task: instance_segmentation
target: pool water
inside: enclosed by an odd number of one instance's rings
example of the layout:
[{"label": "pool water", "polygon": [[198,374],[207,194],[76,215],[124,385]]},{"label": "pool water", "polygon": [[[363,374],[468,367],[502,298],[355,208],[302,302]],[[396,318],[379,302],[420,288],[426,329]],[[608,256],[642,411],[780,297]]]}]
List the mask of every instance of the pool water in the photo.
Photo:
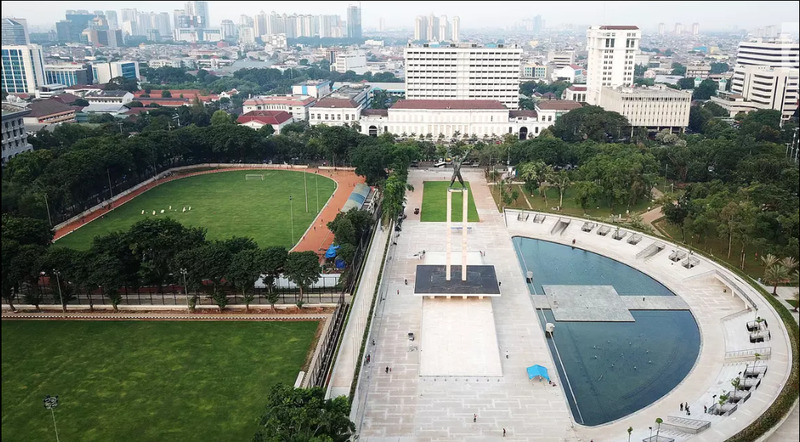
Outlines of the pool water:
[{"label": "pool water", "polygon": [[[696,322],[690,311],[630,311],[636,322],[580,322],[556,321],[550,310],[539,310],[540,320],[556,324],[554,337],[547,340],[575,420],[585,425],[600,425],[623,417],[647,406],[671,391],[690,371],[699,355],[700,337]],[[528,284],[532,293],[543,294],[541,285],[611,285],[622,295],[675,296],[666,287],[644,274],[624,264],[591,252],[545,241],[514,237],[514,244],[523,269],[533,271],[534,284]],[[559,355],[566,371],[566,377],[559,361]]]}]

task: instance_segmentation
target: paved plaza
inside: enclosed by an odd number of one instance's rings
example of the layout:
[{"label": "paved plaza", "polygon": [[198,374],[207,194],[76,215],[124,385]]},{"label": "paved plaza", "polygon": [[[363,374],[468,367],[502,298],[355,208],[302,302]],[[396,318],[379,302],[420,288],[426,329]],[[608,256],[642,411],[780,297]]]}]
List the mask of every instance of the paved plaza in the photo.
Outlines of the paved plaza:
[{"label": "paved plaza", "polygon": [[[573,219],[561,233],[551,234],[559,217],[549,215],[543,224],[517,220],[516,214],[499,214],[480,170],[463,171],[465,180],[470,181],[481,223],[469,223],[468,244],[469,262],[495,266],[501,296],[482,299],[431,299],[414,296],[412,282],[423,250],[436,256],[427,264],[439,264],[445,245],[445,223],[420,222],[413,209],[422,205],[422,191],[408,192],[407,219],[391,247],[369,336],[370,364],[363,366],[351,417],[357,425],[359,439],[372,441],[483,440],[502,439],[504,428],[510,440],[627,440],[627,427],[634,427],[631,440],[646,440],[657,416],[666,420],[684,417],[677,405],[688,401],[693,411],[692,418],[709,421],[710,427],[696,436],[673,428],[662,428],[661,434],[678,440],[717,441],[731,436],[757,418],[769,406],[788,378],[791,357],[787,335],[773,309],[754,291],[735,276],[717,277],[724,269],[701,258],[698,265],[688,269],[667,258],[674,246],[643,260],[635,256],[657,240],[646,235],[636,244],[582,231],[583,220]],[[608,256],[654,277],[679,296],[680,300],[660,308],[690,309],[701,332],[701,352],[691,372],[669,394],[634,414],[601,426],[587,427],[575,423],[568,408],[565,391],[556,371],[542,328],[511,240],[516,235],[568,244],[575,238],[577,247]],[[496,338],[495,348],[502,376],[462,375],[426,375],[421,350],[433,333],[467,329],[486,330],[489,312],[493,318]],[[730,379],[745,368],[754,352],[765,353],[768,346],[770,356],[758,362],[769,366],[769,372],[751,398],[729,417],[702,414],[703,405],[712,405],[713,396],[730,387]],[[755,317],[747,302],[758,305],[758,315],[770,321],[771,341],[750,344],[744,324]],[[408,181],[418,190],[424,181],[450,179],[450,170],[411,170]],[[477,344],[469,339],[458,339],[461,332],[446,337],[446,344],[458,343],[457,354],[484,354],[485,342]],[[537,363],[548,368],[555,386],[527,379],[526,367]],[[659,297],[622,297],[625,310],[640,308]],[[451,318],[445,319],[448,303],[464,302]],[[432,330],[427,323],[434,318],[443,325]],[[741,288],[749,297],[731,294]],[[438,359],[433,366],[447,366],[447,362]],[[457,258],[461,249],[452,250]]]}]

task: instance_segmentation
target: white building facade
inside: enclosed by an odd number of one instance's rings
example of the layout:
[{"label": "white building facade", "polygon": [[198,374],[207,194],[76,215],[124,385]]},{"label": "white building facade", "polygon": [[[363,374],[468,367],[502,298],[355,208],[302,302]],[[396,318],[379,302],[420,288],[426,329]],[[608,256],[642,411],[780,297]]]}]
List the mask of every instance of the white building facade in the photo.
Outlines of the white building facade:
[{"label": "white building facade", "polygon": [[315,97],[307,96],[277,95],[272,96],[261,96],[248,99],[243,102],[243,113],[264,110],[285,111],[293,117],[294,121],[308,120],[309,109],[316,101]]},{"label": "white building facade", "polygon": [[522,49],[516,46],[505,47],[501,45],[482,47],[475,45],[452,45],[446,46],[406,47],[404,51],[405,61],[406,99],[414,100],[498,100],[510,109],[517,109],[519,102],[520,72]]},{"label": "white building facade", "polygon": [[37,45],[26,45],[8,46],[4,45],[2,48],[2,90],[11,93],[23,93],[33,95],[37,94],[40,86],[46,83],[45,79],[44,66],[45,66],[41,47]]},{"label": "white building facade", "polygon": [[601,104],[601,95],[605,88],[625,87],[633,84],[635,56],[639,49],[639,42],[641,38],[641,32],[637,26],[592,26],[587,31],[587,49],[588,53],[587,78],[587,100],[589,104],[596,105]]},{"label": "white building facade", "polygon": [[682,91],[666,88],[633,88],[621,87],[619,88],[604,88],[599,105],[605,110],[619,113],[627,118],[632,127],[644,127],[656,131],[667,128],[676,131],[683,131],[689,123],[689,116],[692,98],[691,91]]},{"label": "white building facade", "polygon": [[31,112],[30,109],[15,106],[4,102],[2,105],[2,164],[5,165],[7,160],[25,151],[34,150],[27,140],[28,137],[23,120],[25,116]]}]

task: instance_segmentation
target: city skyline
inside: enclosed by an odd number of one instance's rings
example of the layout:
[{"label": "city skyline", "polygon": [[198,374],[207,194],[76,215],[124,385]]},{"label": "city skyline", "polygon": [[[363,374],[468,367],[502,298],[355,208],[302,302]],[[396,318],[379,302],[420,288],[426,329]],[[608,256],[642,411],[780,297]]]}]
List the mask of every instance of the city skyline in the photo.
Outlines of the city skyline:
[{"label": "city skyline", "polygon": [[[460,16],[462,29],[508,28],[540,14],[552,28],[565,25],[634,24],[648,31],[656,30],[659,23],[665,23],[670,30],[676,22],[690,28],[693,23],[699,23],[701,31],[729,31],[733,29],[753,29],[772,25],[782,32],[797,34],[799,21],[784,21],[786,17],[797,17],[800,13],[800,5],[796,2],[733,3],[721,7],[717,2],[576,2],[572,2],[566,19],[552,3],[536,2],[494,2],[491,8],[480,8],[463,5],[456,7],[449,2],[372,2],[361,2],[362,26],[366,29],[377,29],[382,18],[387,28],[404,28],[413,30],[415,16],[432,14],[438,15]],[[183,8],[185,2],[173,1],[160,3],[127,1],[109,3],[88,1],[71,3],[59,2],[37,2],[5,1],[2,16],[26,18],[32,32],[53,30],[56,22],[63,19],[67,9],[106,10],[119,10],[125,8],[136,8],[141,11],[168,12]],[[359,2],[293,2],[283,1],[267,3],[253,2],[220,2],[210,1],[209,5],[210,25],[217,28],[224,19],[237,22],[240,15],[257,15],[260,11],[292,14],[336,14],[346,19],[348,6]],[[654,8],[660,8],[659,14],[652,14]],[[544,6],[551,6],[550,12]]]}]

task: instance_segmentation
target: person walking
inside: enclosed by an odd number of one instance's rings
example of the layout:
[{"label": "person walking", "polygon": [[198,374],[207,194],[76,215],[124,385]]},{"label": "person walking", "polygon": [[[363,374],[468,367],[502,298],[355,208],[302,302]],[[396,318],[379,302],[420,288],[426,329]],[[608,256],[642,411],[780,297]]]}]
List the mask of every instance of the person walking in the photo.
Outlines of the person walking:
[{"label": "person walking", "polygon": [[682,402],[680,405],[680,411],[682,412],[684,408],[684,404]]},{"label": "person walking", "polygon": [[507,429],[503,428],[503,437],[506,437],[506,430]]},{"label": "person walking", "polygon": [[474,414],[473,417],[473,422],[476,423],[477,419],[477,414]]}]

